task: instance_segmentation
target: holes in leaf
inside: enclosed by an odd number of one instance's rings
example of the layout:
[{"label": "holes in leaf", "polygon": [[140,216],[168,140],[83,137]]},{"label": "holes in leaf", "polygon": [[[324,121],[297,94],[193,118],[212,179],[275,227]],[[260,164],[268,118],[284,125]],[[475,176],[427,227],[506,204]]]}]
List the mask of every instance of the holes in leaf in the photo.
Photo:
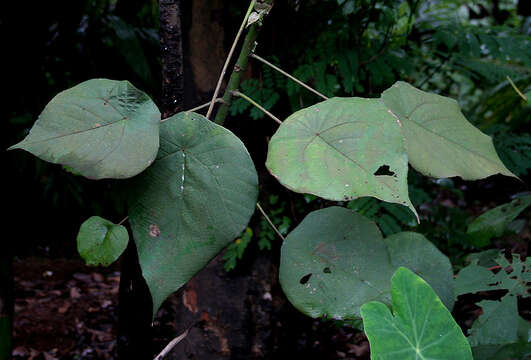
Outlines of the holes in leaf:
[{"label": "holes in leaf", "polygon": [[390,170],[390,169],[389,165],[381,165],[373,175],[378,176],[395,176],[396,174]]},{"label": "holes in leaf", "polygon": [[305,275],[301,278],[299,282],[301,283],[299,284],[306,284],[308,282],[312,275],[312,273],[308,273],[310,274]]},{"label": "holes in leaf", "polygon": [[327,273],[327,274],[331,273],[331,271],[330,267],[326,267],[323,269],[323,273]]}]

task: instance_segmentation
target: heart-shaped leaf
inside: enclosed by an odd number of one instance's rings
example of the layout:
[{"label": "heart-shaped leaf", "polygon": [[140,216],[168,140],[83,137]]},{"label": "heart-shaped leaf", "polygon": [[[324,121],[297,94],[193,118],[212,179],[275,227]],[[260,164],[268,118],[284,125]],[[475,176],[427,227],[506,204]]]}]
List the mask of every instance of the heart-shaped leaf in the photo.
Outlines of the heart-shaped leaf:
[{"label": "heart-shaped leaf", "polygon": [[302,312],[314,318],[324,316],[336,319],[351,319],[360,318],[360,305],[375,299],[389,303],[390,280],[394,270],[391,264],[383,238],[375,223],[351,210],[340,207],[329,207],[309,214],[288,236],[282,246],[279,278],[281,285],[290,302]]},{"label": "heart-shaped leaf", "polygon": [[[390,303],[390,279],[396,267],[401,265],[410,266],[414,271],[427,277],[442,294],[449,298],[447,305],[450,309],[453,304],[452,274],[448,259],[442,254],[421,235],[410,233],[397,234],[385,242],[375,223],[353,211],[339,207],[330,207],[310,213],[288,236],[282,246],[280,269],[280,283],[286,295],[292,304],[302,312],[314,318],[324,316],[337,319],[359,319],[361,305],[369,301],[377,299],[386,303]],[[412,250],[411,254],[407,254],[407,249]],[[449,285],[450,290],[444,288]]]},{"label": "heart-shaped leaf", "polygon": [[159,135],[160,112],[151,99],[143,92],[136,88],[127,81],[118,81],[103,79],[91,79],[60,93],[51,100],[40,115],[27,137],[9,149],[23,149],[46,161],[65,165],[77,173],[91,179],[116,178],[120,179],[132,177],[147,168],[155,158],[159,144]]},{"label": "heart-shaped leaf", "polygon": [[419,359],[442,360],[473,360],[470,345],[449,311],[442,303],[433,290],[423,279],[404,267],[400,267],[392,277],[392,314],[387,306],[382,303],[374,301],[363,305],[361,311],[365,331],[370,343],[371,353],[371,360],[414,360]]},{"label": "heart-shaped leaf", "polygon": [[450,260],[422,235],[414,232],[402,232],[390,236],[384,239],[391,257],[391,262],[395,268],[402,266],[409,269],[429,283],[441,300],[449,310],[452,310],[454,303],[454,283],[453,272]]},{"label": "heart-shaped leaf", "polygon": [[445,178],[455,176],[459,176],[466,180],[473,180],[487,177],[498,173],[509,176],[515,176],[506,168],[497,155],[491,138],[483,133],[468,122],[460,110],[459,106],[455,100],[435,94],[431,94],[420,90],[404,82],[399,81],[390,88],[383,92],[381,97],[385,104],[400,122],[403,135],[405,139],[409,161],[415,169],[426,175],[438,178]]},{"label": "heart-shaped leaf", "polygon": [[129,240],[129,236],[125,227],[113,223],[103,218],[96,216],[92,216],[81,225],[77,238],[77,244],[78,252],[85,261],[87,265],[96,265],[109,266],[121,255],[126,248]]},{"label": "heart-shaped leaf", "polygon": [[233,133],[198,114],[192,113],[179,113],[170,118],[161,125],[161,146],[156,160],[150,168],[135,179],[129,208],[130,222],[137,248],[142,272],[152,294],[154,314],[165,298],[184,284],[244,229],[254,211],[258,192],[257,174],[250,156],[243,144]]},{"label": "heart-shaped leaf", "polygon": [[408,207],[416,214],[415,210],[408,197],[407,177],[408,163],[405,146],[398,123],[380,99],[348,98],[333,98],[297,112],[284,121],[270,141],[266,165],[271,173],[286,187],[296,192],[309,193],[331,200],[347,200],[365,196],[372,196],[384,201],[402,204]]}]

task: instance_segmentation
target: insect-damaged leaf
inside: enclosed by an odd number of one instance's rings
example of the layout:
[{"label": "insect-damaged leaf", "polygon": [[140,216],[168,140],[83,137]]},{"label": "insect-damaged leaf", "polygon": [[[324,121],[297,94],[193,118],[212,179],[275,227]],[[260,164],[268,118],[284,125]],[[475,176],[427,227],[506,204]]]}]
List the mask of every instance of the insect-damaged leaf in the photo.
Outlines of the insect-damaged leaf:
[{"label": "insect-damaged leaf", "polygon": [[438,178],[459,176],[466,180],[473,180],[487,177],[498,173],[509,176],[514,176],[504,165],[498,157],[490,137],[484,134],[468,122],[460,110],[456,101],[452,99],[438,95],[424,92],[404,82],[399,81],[382,93],[381,97],[384,103],[400,121],[402,132],[405,139],[409,161],[415,169],[426,175]]},{"label": "insect-damaged leaf", "polygon": [[407,179],[408,163],[405,146],[398,123],[380,99],[346,98],[333,98],[297,112],[284,121],[270,141],[266,165],[271,173],[286,187],[297,192],[314,194],[326,199],[342,201],[365,196],[372,196],[384,201],[401,204],[408,207],[416,214],[415,210],[408,197]]},{"label": "insect-damaged leaf", "polygon": [[[423,236],[412,233],[400,233],[389,239],[389,249],[375,223],[351,210],[339,207],[329,207],[309,214],[288,236],[282,246],[280,270],[280,283],[290,302],[302,312],[314,318],[323,316],[339,319],[359,319],[361,305],[375,299],[390,304],[390,279],[395,269],[402,265],[411,266],[412,270],[426,275],[437,289],[442,289],[447,284],[448,272],[445,256],[436,250]],[[409,254],[395,250],[403,246],[407,248],[414,245],[418,246],[420,251]],[[442,276],[433,276],[432,264],[441,264]],[[453,303],[451,295],[447,305],[451,307]],[[426,261],[414,260],[416,256],[426,259]]]},{"label": "insect-damaged leaf", "polygon": [[87,265],[96,265],[108,266],[114,262],[123,252],[126,248],[129,240],[129,236],[125,227],[113,223],[107,220],[97,216],[92,216],[81,225],[77,238],[77,244],[78,252],[85,261]]},{"label": "insect-damaged leaf", "polygon": [[473,360],[470,345],[449,311],[442,303],[433,290],[423,279],[404,267],[400,267],[392,277],[392,313],[386,305],[376,301],[368,303],[362,306],[361,311],[365,331],[369,340],[371,351],[371,359],[386,360],[412,360],[419,359],[442,360]]},{"label": "insect-damaged leaf", "polygon": [[65,165],[75,172],[92,179],[115,178],[119,179],[132,177],[147,168],[155,158],[159,144],[159,135],[160,112],[151,99],[143,92],[136,88],[127,81],[118,81],[103,79],[91,79],[60,93],[49,102],[25,139],[9,149],[23,149],[44,160],[54,163]]},{"label": "insect-damaged leaf", "polygon": [[184,284],[223,248],[242,232],[254,211],[258,190],[257,174],[250,156],[241,141],[228,130],[195,113],[179,113],[170,118],[161,125],[161,146],[156,160],[150,168],[134,179],[129,210],[130,222],[138,252],[143,275],[149,287],[153,301],[153,316],[165,298]]}]

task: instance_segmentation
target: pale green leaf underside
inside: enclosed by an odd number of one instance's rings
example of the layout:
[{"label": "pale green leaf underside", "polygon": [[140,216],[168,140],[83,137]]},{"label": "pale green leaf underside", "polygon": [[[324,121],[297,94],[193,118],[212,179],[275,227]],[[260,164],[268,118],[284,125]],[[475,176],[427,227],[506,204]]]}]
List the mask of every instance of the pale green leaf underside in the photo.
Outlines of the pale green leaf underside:
[{"label": "pale green leaf underside", "polygon": [[515,176],[506,168],[497,155],[491,138],[483,133],[468,122],[460,110],[456,100],[422,91],[404,82],[399,81],[382,93],[382,99],[385,104],[400,121],[402,131],[406,144],[409,162],[415,169],[426,175],[438,178],[459,176],[466,180],[473,180],[487,177],[498,173],[509,176]]},{"label": "pale green leaf underside", "polygon": [[116,178],[121,179],[131,177],[139,173],[149,166],[156,156],[159,144],[159,134],[160,112],[151,99],[144,93],[136,88],[127,81],[118,81],[103,79],[91,79],[60,93],[49,102],[25,139],[9,149],[23,149],[46,161],[68,166],[75,172],[91,179]]},{"label": "pale green leaf underside", "polygon": [[[402,204],[408,207],[416,214],[415,210],[408,197],[407,179],[408,163],[406,152],[398,123],[380,99],[348,98],[333,98],[292,114],[284,121],[270,141],[266,165],[271,173],[286,187],[297,192],[314,194],[326,199],[342,201],[365,196],[372,196],[384,201]],[[375,175],[382,166],[388,171],[381,175]]]},{"label": "pale green leaf underside", "polygon": [[404,267],[400,267],[392,277],[392,314],[387,306],[379,302],[371,302],[362,306],[361,311],[365,331],[370,343],[372,360],[472,360],[472,355],[470,347],[464,335],[448,310],[442,303],[433,290],[423,279]]},{"label": "pale green leaf underside", "polygon": [[129,236],[125,227],[113,223],[103,218],[96,216],[92,216],[81,225],[77,238],[77,246],[79,254],[85,261],[87,265],[96,265],[109,266],[121,255],[126,248],[129,240]]},{"label": "pale green leaf underside", "polygon": [[493,237],[499,237],[504,234],[509,224],[524,210],[531,205],[531,195],[520,197],[506,204],[501,205],[482,214],[478,217],[468,226],[467,233],[475,238],[484,239],[488,240]]},{"label": "pale green leaf underside", "polygon": [[[453,305],[453,292],[448,293],[447,285],[452,289],[452,272],[447,258],[436,249],[421,235],[410,233],[399,233],[384,242],[382,236],[375,223],[351,210],[340,207],[329,207],[309,214],[288,236],[282,246],[280,269],[280,283],[286,295],[292,304],[303,313],[315,318],[323,316],[338,319],[359,319],[361,305],[374,299],[390,304],[390,279],[397,266],[411,266],[412,270],[427,276],[428,280],[447,298],[447,305],[450,309]],[[410,249],[416,245],[419,249],[408,253],[397,249]],[[433,266],[439,265],[436,277]],[[386,242],[392,245],[388,248]]]},{"label": "pale green leaf underside", "polygon": [[166,297],[183,285],[244,229],[254,211],[258,192],[258,180],[254,165],[243,143],[228,130],[195,113],[179,113],[170,118],[161,125],[161,145],[157,158],[151,167],[135,179],[129,208],[130,222],[137,248],[143,275],[149,287],[153,300],[154,314]]}]

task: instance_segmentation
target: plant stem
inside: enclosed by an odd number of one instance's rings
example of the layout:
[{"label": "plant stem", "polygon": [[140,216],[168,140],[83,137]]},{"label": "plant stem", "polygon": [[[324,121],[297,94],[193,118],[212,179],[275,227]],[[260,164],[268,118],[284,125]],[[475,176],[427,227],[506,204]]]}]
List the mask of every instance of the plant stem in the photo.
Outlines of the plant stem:
[{"label": "plant stem", "polygon": [[179,343],[187,336],[190,329],[191,328],[188,328],[180,335],[172,340],[154,359],[155,360],[161,360]]},{"label": "plant stem", "polygon": [[[198,106],[188,110],[183,111],[188,113],[190,112],[194,112],[202,109],[208,106],[213,102],[211,101],[210,101],[206,103]],[[214,103],[219,102],[219,103],[223,103],[223,99],[222,98],[218,98],[214,100]],[[161,122],[162,123],[170,119],[172,117],[167,117],[169,118],[162,119]]]},{"label": "plant stem", "polygon": [[516,85],[509,76],[506,76],[507,79],[513,88],[517,93],[523,99],[527,102],[528,100],[526,96],[520,91]]},{"label": "plant stem", "polygon": [[259,56],[253,53],[249,56],[256,59],[275,70],[292,80],[303,87],[317,95],[326,100],[329,98],[327,97],[316,90],[312,88],[288,73],[271,63]]},{"label": "plant stem", "polygon": [[216,86],[213,97],[206,115],[206,119],[210,118],[215,102],[214,99],[216,99],[218,95],[222,82],[228,66],[240,37],[248,21],[248,19],[254,7],[256,0],[252,0],[249,6],[243,21],[235,38],[224,65]]},{"label": "plant stem", "polygon": [[[215,120],[216,124],[223,124],[223,123],[228,115],[229,109],[232,102],[232,95],[231,91],[237,90],[240,84],[243,74],[247,68],[249,56],[252,52],[256,44],[255,42],[258,34],[259,27],[259,23],[253,23],[250,27],[243,44],[238,58],[224,93],[223,100],[224,102],[217,112]],[[265,0],[264,3],[272,7],[272,0]]]},{"label": "plant stem", "polygon": [[236,90],[237,91],[231,91],[232,96],[237,96],[242,98],[247,101],[251,104],[256,107],[267,115],[272,119],[279,124],[282,124],[282,121],[275,116],[255,101],[249,97],[242,93]]},{"label": "plant stem", "polygon": [[272,222],[260,205],[261,204],[257,203],[256,206],[261,213],[264,217],[268,223],[280,238],[281,238],[284,242],[285,238],[276,227]]}]

